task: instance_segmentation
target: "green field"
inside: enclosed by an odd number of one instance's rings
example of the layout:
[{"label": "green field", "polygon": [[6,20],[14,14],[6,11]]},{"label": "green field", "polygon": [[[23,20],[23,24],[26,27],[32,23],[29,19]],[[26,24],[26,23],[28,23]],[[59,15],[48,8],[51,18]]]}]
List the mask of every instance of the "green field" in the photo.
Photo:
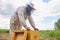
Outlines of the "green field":
[{"label": "green field", "polygon": [[0,34],[9,33],[9,30],[4,29],[0,29]]},{"label": "green field", "polygon": [[[60,40],[60,30],[43,30],[39,31],[40,33],[40,40]],[[3,40],[8,40],[9,38],[9,30],[4,29],[0,29],[0,40],[5,39]]]},{"label": "green field", "polygon": [[40,36],[41,40],[60,40],[60,31],[58,30],[52,31],[54,30],[42,30],[44,31],[40,31]]}]

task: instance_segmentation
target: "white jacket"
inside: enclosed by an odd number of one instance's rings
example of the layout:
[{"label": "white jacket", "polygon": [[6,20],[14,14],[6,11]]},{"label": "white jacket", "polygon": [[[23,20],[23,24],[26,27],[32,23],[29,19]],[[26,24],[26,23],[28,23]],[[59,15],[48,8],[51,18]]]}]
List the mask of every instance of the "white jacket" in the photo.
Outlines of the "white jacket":
[{"label": "white jacket", "polygon": [[[26,8],[25,10],[26,6],[22,6],[18,8],[17,9],[13,14],[11,17],[10,22],[10,24],[11,24],[19,25],[20,28],[23,24],[23,26],[27,26],[27,25],[25,21],[27,19],[28,19],[32,27],[35,27],[35,25],[31,16],[30,14],[30,16],[26,15]],[[10,25],[10,26],[11,26],[12,25]]]}]

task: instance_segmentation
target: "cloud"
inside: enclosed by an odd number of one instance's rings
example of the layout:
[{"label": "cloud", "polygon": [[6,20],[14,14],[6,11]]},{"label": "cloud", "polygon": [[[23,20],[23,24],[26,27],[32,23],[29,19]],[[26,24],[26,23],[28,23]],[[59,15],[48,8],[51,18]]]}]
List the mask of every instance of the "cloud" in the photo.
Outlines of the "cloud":
[{"label": "cloud", "polygon": [[48,3],[48,7],[51,12],[54,13],[60,13],[60,0],[52,0],[52,1]]},{"label": "cloud", "polygon": [[0,15],[0,29],[9,29],[9,25],[10,21],[9,23],[10,18],[11,17],[7,16]]},{"label": "cloud", "polygon": [[25,6],[27,2],[28,3],[29,0],[8,0],[8,2],[12,4],[12,6],[13,4],[15,8],[16,8],[23,5]]},{"label": "cloud", "polygon": [[4,0],[0,0],[0,15],[5,15],[5,16],[7,15],[11,15],[14,8],[14,6],[12,4],[8,3],[7,4],[5,0],[3,1]]}]

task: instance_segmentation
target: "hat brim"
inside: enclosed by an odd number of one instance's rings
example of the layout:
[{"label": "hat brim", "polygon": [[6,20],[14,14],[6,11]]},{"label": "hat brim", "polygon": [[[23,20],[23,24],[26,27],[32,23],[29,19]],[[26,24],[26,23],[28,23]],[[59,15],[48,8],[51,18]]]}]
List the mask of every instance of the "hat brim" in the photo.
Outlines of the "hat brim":
[{"label": "hat brim", "polygon": [[[37,10],[33,7],[32,8],[33,10]],[[30,5],[30,7],[31,7],[31,6]]]},{"label": "hat brim", "polygon": [[36,10],[34,7],[33,10]]},{"label": "hat brim", "polygon": [[35,8],[32,9],[37,10]]}]

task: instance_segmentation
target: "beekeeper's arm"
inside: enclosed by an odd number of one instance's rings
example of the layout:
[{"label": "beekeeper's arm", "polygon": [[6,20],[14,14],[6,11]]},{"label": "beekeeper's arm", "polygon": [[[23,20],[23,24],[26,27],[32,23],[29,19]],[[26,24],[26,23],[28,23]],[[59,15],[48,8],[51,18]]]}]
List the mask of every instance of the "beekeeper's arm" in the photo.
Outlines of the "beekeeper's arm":
[{"label": "beekeeper's arm", "polygon": [[19,20],[24,27],[28,30],[31,28],[27,27],[27,25],[25,21],[23,12],[19,10],[18,12]]},{"label": "beekeeper's arm", "polygon": [[34,30],[38,30],[35,26],[33,19],[31,15],[30,16],[29,14],[28,19],[31,25],[34,29]]}]

